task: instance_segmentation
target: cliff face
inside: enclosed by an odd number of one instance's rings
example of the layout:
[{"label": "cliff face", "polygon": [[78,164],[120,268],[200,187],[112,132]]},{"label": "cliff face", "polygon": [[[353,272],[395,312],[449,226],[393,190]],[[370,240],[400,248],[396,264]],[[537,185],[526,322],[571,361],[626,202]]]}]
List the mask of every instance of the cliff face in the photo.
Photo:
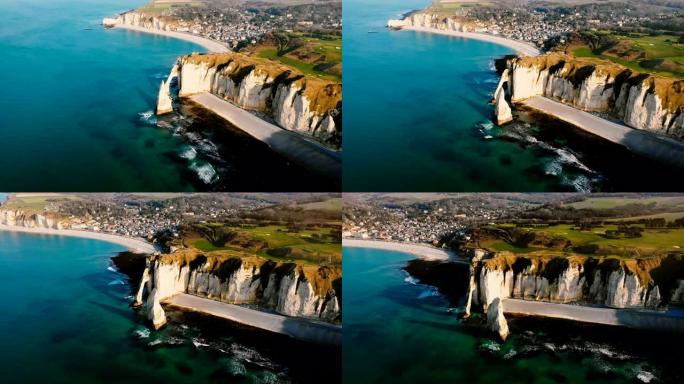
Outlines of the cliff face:
[{"label": "cliff face", "polygon": [[[272,118],[274,122],[283,128],[307,134],[332,145],[339,145],[341,139],[342,85],[303,75],[285,66],[266,60],[251,57],[238,53],[200,55],[196,54],[180,57],[174,69],[160,91],[160,102],[167,106],[168,87],[173,78],[177,76],[179,87],[179,97],[188,96],[199,93],[209,92],[231,102],[244,109],[262,113]],[[166,108],[158,107],[161,111]]]},{"label": "cliff face", "polygon": [[341,306],[337,292],[341,279],[341,269],[333,267],[300,266],[290,263],[278,263],[257,257],[225,257],[207,256],[185,251],[180,251],[173,254],[159,256],[148,259],[148,265],[144,272],[136,298],[136,305],[142,305],[146,300],[146,308],[155,310],[148,310],[148,316],[155,326],[163,324],[162,315],[155,304],[178,293],[186,293],[232,304],[258,305],[288,316],[304,317],[331,322],[339,322],[341,318]]},{"label": "cliff face", "polygon": [[463,32],[469,31],[469,27],[465,24],[452,18],[437,15],[428,13],[417,12],[406,16],[404,19],[398,20],[389,20],[387,26],[390,28],[400,29],[404,27],[421,27]]},{"label": "cliff face", "polygon": [[604,62],[598,63],[588,59],[576,58],[561,54],[553,53],[542,56],[514,58],[508,61],[508,70],[502,77],[507,83],[512,102],[518,102],[534,96],[544,96],[586,111],[610,113],[622,119],[625,124],[634,128],[655,131],[681,140],[684,136],[684,80],[663,78],[648,74],[636,72],[616,64]]},{"label": "cliff face", "polygon": [[684,305],[684,260],[681,255],[673,255],[640,260],[597,259],[580,256],[545,258],[530,256],[517,256],[507,253],[501,253],[480,261],[474,262],[476,281],[472,290],[473,303],[482,305],[486,311],[489,305],[497,298],[510,298],[561,303],[575,303],[596,304],[614,308],[658,308],[669,304]]},{"label": "cliff face", "polygon": [[0,224],[4,225],[31,228],[36,228],[59,229],[69,228],[69,224],[59,218],[52,215],[33,213],[29,213],[19,210],[0,210]]},{"label": "cliff face", "polygon": [[151,29],[169,31],[175,31],[176,29],[173,24],[171,19],[146,15],[140,12],[132,11],[121,14],[115,18],[107,18],[103,19],[103,25],[106,27],[112,27],[120,24],[146,28]]}]

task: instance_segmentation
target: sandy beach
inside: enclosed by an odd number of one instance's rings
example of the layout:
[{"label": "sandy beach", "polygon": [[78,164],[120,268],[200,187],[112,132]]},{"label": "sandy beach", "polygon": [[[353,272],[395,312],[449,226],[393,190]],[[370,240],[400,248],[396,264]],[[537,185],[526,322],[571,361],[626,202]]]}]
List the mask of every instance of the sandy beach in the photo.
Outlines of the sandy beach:
[{"label": "sandy beach", "polygon": [[0,231],[36,234],[76,237],[98,240],[120,245],[125,247],[134,252],[141,253],[152,253],[156,252],[156,248],[148,242],[140,238],[133,238],[122,236],[104,233],[77,230],[37,228],[29,228],[14,226],[9,226],[0,224]]},{"label": "sandy beach", "polygon": [[485,41],[508,47],[516,51],[518,54],[526,56],[537,56],[541,53],[536,47],[528,43],[489,34],[470,32],[464,32],[438,29],[425,27],[402,27],[403,30],[409,30],[421,32],[434,33],[444,35]]},{"label": "sandy beach", "polygon": [[380,249],[407,253],[411,254],[419,258],[429,260],[446,260],[455,259],[458,257],[454,252],[421,244],[395,242],[371,240],[351,239],[343,239],[343,247],[352,247],[361,248]]},{"label": "sandy beach", "polygon": [[216,41],[187,33],[150,29],[137,26],[118,24],[112,28],[122,29],[164,36],[188,41],[204,47],[208,52],[219,53],[229,52],[228,47]]}]

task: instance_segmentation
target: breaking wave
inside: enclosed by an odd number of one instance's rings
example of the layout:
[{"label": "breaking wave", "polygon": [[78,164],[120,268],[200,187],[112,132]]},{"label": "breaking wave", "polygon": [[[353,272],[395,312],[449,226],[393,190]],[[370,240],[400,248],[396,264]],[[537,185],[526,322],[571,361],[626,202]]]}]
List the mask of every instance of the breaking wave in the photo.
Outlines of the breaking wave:
[{"label": "breaking wave", "polygon": [[197,156],[197,152],[194,147],[190,146],[185,146],[182,150],[179,156],[182,158],[189,160],[194,160]]},{"label": "breaking wave", "polygon": [[141,121],[145,122],[145,123],[153,125],[157,125],[157,118],[153,111],[146,111],[138,114]]},{"label": "breaking wave", "polygon": [[200,180],[206,184],[211,184],[218,181],[219,177],[217,173],[211,164],[207,163],[202,164],[192,163],[189,168],[194,171],[197,175]]},{"label": "breaking wave", "polygon": [[426,289],[418,295],[418,299],[422,299],[432,297],[439,296],[440,294],[438,290],[434,287],[429,287]]}]

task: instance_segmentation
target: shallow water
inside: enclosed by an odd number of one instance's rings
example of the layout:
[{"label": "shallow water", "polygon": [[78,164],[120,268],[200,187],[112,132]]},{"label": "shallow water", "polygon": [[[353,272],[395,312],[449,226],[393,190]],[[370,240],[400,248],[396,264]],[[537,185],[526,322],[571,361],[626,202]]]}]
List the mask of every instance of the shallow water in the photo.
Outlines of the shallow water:
[{"label": "shallow water", "polygon": [[[527,319],[508,319],[513,335],[504,343],[497,342],[480,324],[461,324],[446,298],[433,287],[419,284],[402,270],[413,257],[399,252],[358,248],[345,248],[343,261],[346,278],[344,286],[344,383],[404,383],[427,382],[460,383],[633,383],[651,375],[663,382],[681,382],[682,376],[677,355],[669,352],[668,345],[678,345],[682,338],[612,328],[580,326],[572,323]],[[454,298],[453,303],[463,302],[462,298]]]},{"label": "shallow water", "polygon": [[[306,374],[320,375],[322,368],[309,369],[311,363],[322,366],[321,362],[340,358],[329,352],[307,347],[264,332],[246,330],[223,321],[175,312],[167,312],[171,324],[157,332],[151,331],[144,325],[141,317],[130,306],[132,299],[126,278],[111,266],[110,257],[123,250],[120,246],[88,239],[0,232],[0,288],[5,298],[0,315],[0,375],[3,383],[88,383],[105,382],[128,383],[150,383],[275,382],[306,382]],[[325,371],[339,373],[337,364]]]}]

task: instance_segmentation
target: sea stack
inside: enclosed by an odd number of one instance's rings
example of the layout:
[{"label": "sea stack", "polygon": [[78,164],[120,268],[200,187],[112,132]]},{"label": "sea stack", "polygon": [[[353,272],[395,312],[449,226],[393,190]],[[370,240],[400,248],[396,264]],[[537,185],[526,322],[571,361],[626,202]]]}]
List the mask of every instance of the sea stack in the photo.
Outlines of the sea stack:
[{"label": "sea stack", "polygon": [[491,330],[499,335],[502,341],[506,340],[509,334],[509,331],[506,319],[505,319],[503,311],[503,304],[498,296],[491,303],[488,308],[487,313],[487,325]]},{"label": "sea stack", "polygon": [[496,123],[500,126],[512,121],[513,119],[512,112],[510,107],[505,97],[505,93],[503,88],[500,88],[496,94],[495,103],[495,109]]},{"label": "sea stack", "polygon": [[156,110],[156,115],[161,115],[173,112],[173,98],[171,92],[171,84],[178,76],[178,66],[176,63],[173,67],[167,79],[162,81],[160,87],[158,95],[158,100]]},{"label": "sea stack", "polygon": [[155,287],[151,293],[149,298],[147,300],[147,314],[148,320],[150,320],[154,329],[157,330],[166,324],[166,318],[165,313],[160,303],[160,293]]}]

